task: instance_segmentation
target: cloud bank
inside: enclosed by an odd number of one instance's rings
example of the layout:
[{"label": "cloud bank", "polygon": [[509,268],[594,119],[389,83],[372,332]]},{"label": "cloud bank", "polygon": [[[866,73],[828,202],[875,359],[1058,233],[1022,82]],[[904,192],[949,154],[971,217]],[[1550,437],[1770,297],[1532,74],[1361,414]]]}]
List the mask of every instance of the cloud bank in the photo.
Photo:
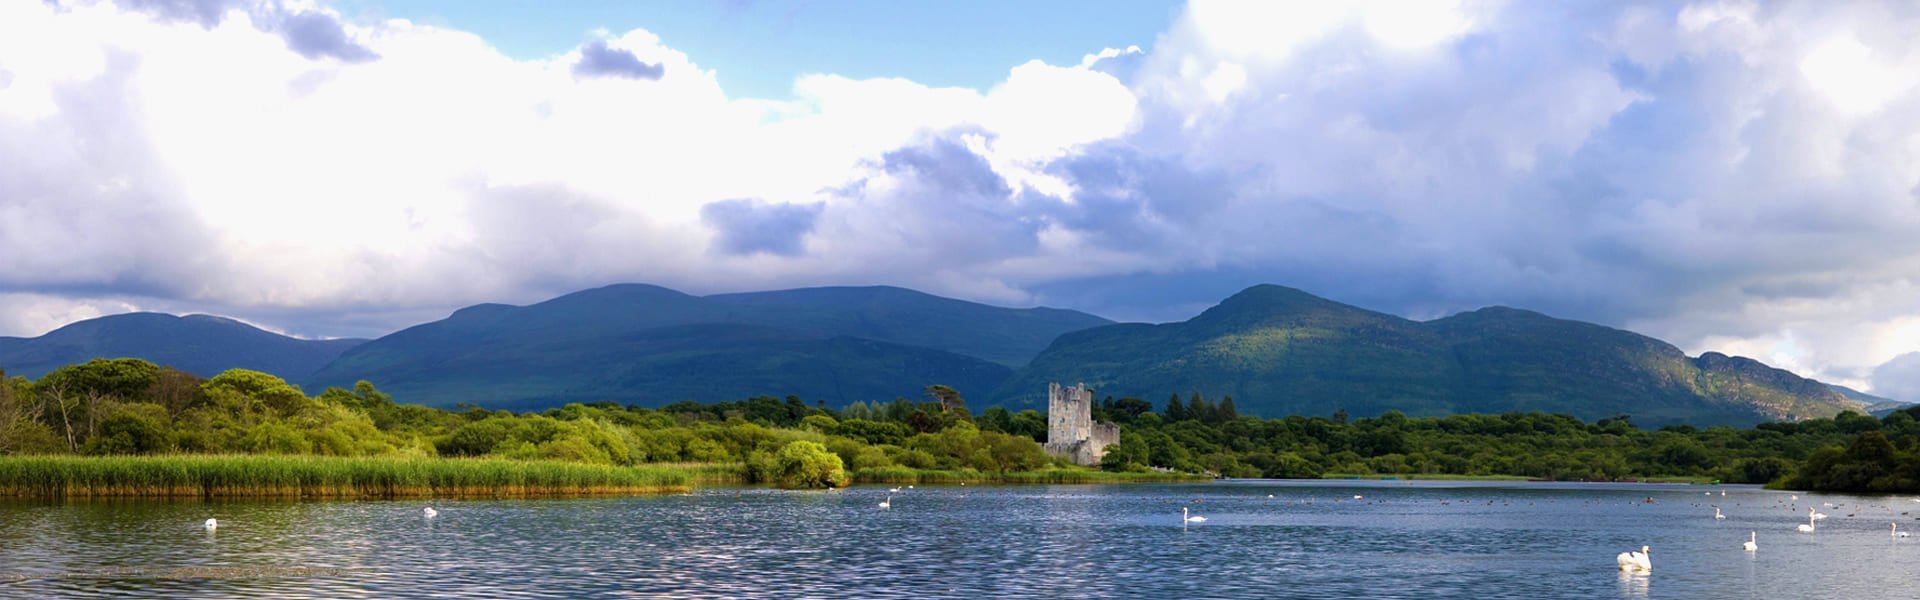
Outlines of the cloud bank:
[{"label": "cloud bank", "polygon": [[0,334],[35,335],[71,316],[134,308],[231,314],[305,335],[371,335],[483,301],[524,302],[603,283],[641,280],[703,293],[807,285],[887,283],[988,302],[1071,306],[1122,319],[1180,319],[1246,285],[1268,281],[1419,319],[1499,303],[1634,329],[1683,346],[1752,356],[1804,374],[1892,395],[1920,393],[1875,369],[1920,345],[1920,38],[1920,11],[1903,3],[1676,4],[1195,2],[1145,48],[1091,49],[1078,65],[1016,64],[989,90],[928,87],[908,78],[800,77],[788,98],[732,98],[697,61],[641,29],[539,60],[510,60],[473,34],[398,20],[354,23],[324,5],[150,0],[0,4],[0,156],[0,203]]}]

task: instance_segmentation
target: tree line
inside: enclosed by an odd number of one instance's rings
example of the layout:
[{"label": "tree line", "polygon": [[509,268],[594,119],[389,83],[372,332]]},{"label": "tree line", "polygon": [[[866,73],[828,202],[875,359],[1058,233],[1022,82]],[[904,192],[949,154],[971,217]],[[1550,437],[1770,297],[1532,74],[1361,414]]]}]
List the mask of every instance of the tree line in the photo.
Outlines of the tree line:
[{"label": "tree line", "polygon": [[[677,402],[657,409],[599,401],[522,413],[468,406],[445,409],[400,403],[368,382],[311,395],[272,375],[237,368],[207,379],[137,359],[99,359],[58,369],[37,380],[0,375],[0,455],[299,454],[342,456],[495,457],[625,465],[653,463],[723,463],[744,465],[749,481],[794,477],[794,465],[836,456],[847,471],[892,468],[1013,472],[1065,466],[1043,452],[1047,418],[1040,411],[989,407],[975,416],[957,389],[929,385],[924,398],[854,403],[835,409],[793,397],[762,396],[720,403]],[[1231,397],[1215,399],[1174,395],[1159,406],[1138,398],[1103,398],[1093,408],[1095,419],[1120,423],[1123,433],[1099,465],[1110,472],[1167,469],[1232,477],[1306,478],[1398,474],[1519,476],[1539,479],[1607,481],[1680,478],[1779,484],[1802,489],[1920,492],[1920,406],[1880,418],[1847,412],[1830,419],[1763,424],[1752,428],[1674,426],[1643,431],[1624,416],[1587,423],[1565,414],[1523,413],[1409,417],[1396,411],[1357,420],[1344,415],[1261,418],[1239,415]]]}]

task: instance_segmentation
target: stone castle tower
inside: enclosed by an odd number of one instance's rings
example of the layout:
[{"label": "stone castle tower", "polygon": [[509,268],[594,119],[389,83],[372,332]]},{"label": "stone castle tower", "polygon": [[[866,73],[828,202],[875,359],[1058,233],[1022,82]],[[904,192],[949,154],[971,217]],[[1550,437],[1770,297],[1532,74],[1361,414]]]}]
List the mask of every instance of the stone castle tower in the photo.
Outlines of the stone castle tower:
[{"label": "stone castle tower", "polygon": [[1049,387],[1048,436],[1044,449],[1055,456],[1067,457],[1077,464],[1091,466],[1099,463],[1107,447],[1119,442],[1119,426],[1112,423],[1092,421],[1091,410],[1094,400],[1091,392],[1083,383],[1071,388],[1053,382]]}]

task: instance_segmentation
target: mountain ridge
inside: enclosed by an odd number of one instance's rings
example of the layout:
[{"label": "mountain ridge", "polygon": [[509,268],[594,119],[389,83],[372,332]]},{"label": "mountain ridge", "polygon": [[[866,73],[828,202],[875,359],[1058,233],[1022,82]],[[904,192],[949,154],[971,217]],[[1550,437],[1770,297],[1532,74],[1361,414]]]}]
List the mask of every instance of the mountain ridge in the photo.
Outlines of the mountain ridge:
[{"label": "mountain ridge", "polygon": [[[295,340],[217,316],[134,313],[77,322],[38,338],[0,338],[0,367],[15,375],[37,376],[65,361],[132,355],[207,375],[232,366],[267,371],[313,390],[368,379],[398,397],[425,404],[539,408],[569,401],[611,400],[655,406],[685,399],[708,401],[767,394],[840,402],[918,396],[921,386],[937,383],[958,387],[979,405],[1043,408],[1047,382],[1088,382],[1103,394],[1159,400],[1169,393],[1235,396],[1242,413],[1270,416],[1346,412],[1360,417],[1395,409],[1413,415],[1541,410],[1591,419],[1628,415],[1640,424],[1744,424],[1860,410],[1866,397],[1745,358],[1710,352],[1691,357],[1667,342],[1625,330],[1504,306],[1490,306],[1420,322],[1323,298],[1296,288],[1270,284],[1252,285],[1185,321],[1158,324],[1117,323],[1075,310],[995,307],[891,286],[837,286],[695,296],[657,285],[629,283],[586,289],[522,306],[482,302],[372,340]],[[331,357],[294,364],[268,362],[285,352],[253,350],[259,341],[323,348]],[[145,323],[145,349],[128,347],[119,331]],[[213,345],[198,340],[221,332],[252,337]],[[157,326],[190,327],[197,335],[156,335]]]},{"label": "mountain ridge", "polygon": [[1112,322],[1078,311],[1044,308],[1003,308],[884,286],[810,288],[696,296],[649,284],[617,284],[570,293],[526,306],[478,305],[457,310],[446,319],[415,325],[357,347],[305,380],[307,387],[348,386],[360,379],[373,381],[393,394],[429,404],[539,405],[588,399],[659,405],[679,400],[718,401],[761,394],[792,395],[841,403],[918,396],[925,384],[940,383],[983,395],[1062,332]]},{"label": "mountain ridge", "polygon": [[1103,326],[1066,334],[994,392],[995,400],[1021,407],[1039,406],[1038,390],[1049,380],[1085,382],[1103,394],[1157,400],[1169,393],[1234,396],[1241,412],[1269,416],[1346,412],[1363,417],[1395,409],[1415,416],[1477,412],[1541,411],[1565,413],[1592,420],[1625,414],[1644,424],[1750,424],[1771,420],[1827,416],[1855,408],[1823,384],[1750,359],[1709,352],[1693,358],[1667,342],[1625,330],[1494,305],[1423,322],[1347,305],[1284,286],[1260,285],[1243,290],[1190,320],[1140,327]]},{"label": "mountain ridge", "polygon": [[133,312],[81,320],[61,327],[40,336],[0,338],[0,366],[7,374],[37,378],[64,365],[86,362],[94,358],[139,358],[206,377],[231,368],[246,368],[297,379],[312,374],[344,352],[366,341],[361,339],[306,340],[273,333],[227,317],[198,314],[180,316],[150,312]]}]

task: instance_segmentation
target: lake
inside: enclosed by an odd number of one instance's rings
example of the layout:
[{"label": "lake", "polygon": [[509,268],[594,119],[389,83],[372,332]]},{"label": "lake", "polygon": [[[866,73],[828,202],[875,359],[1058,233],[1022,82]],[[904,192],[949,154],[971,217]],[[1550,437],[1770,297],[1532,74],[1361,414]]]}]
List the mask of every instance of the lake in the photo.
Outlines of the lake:
[{"label": "lake", "polygon": [[[869,485],[836,492],[792,492],[753,488],[707,488],[691,495],[635,498],[477,501],[0,501],[0,597],[93,596],[232,597],[436,596],[441,597],[1150,597],[1580,598],[1685,597],[1920,598],[1920,538],[1894,539],[1889,522],[1920,532],[1920,503],[1909,498],[1798,494],[1740,486],[1544,483],[1245,480],[1206,484],[1082,486],[925,486],[891,495],[892,509],[879,509],[887,489]],[[1652,575],[1624,576],[1615,569],[1616,553],[1651,545]],[[1810,505],[1828,515],[1813,534],[1795,532]],[[1182,526],[1182,506],[1208,520]],[[1758,531],[1758,553],[1741,549],[1750,531]],[[208,516],[221,520],[213,533],[201,527]],[[1728,518],[1713,519],[1716,504]]]}]

